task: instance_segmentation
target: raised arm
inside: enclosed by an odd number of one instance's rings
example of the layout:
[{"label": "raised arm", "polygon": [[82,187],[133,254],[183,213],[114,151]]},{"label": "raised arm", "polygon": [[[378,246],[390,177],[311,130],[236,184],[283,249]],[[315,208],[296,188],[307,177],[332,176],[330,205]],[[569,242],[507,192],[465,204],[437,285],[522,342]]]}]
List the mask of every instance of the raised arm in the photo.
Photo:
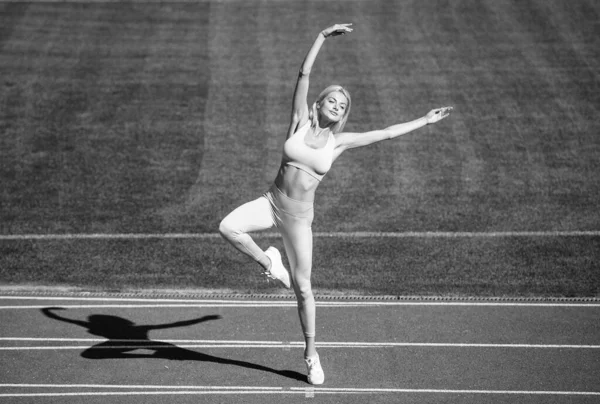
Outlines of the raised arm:
[{"label": "raised arm", "polygon": [[393,125],[384,129],[371,131],[362,133],[355,133],[345,132],[337,135],[336,144],[337,155],[347,149],[365,146],[384,140],[392,139],[411,132],[422,127],[436,122],[448,116],[454,107],[444,107],[442,108],[434,109],[424,116],[415,120],[404,123]]},{"label": "raised arm", "polygon": [[314,42],[304,59],[301,66],[298,77],[294,93],[291,124],[288,136],[295,131],[299,124],[303,125],[308,118],[308,104],[307,100],[309,85],[309,76],[317,56],[326,38],[333,36],[343,35],[348,32],[352,32],[351,24],[336,24],[321,31]]}]

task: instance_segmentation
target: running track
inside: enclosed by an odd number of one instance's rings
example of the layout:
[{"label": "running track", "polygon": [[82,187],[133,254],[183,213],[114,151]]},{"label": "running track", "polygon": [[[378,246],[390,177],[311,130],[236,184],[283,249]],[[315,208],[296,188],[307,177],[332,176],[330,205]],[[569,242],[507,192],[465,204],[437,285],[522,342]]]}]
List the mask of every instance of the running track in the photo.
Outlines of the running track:
[{"label": "running track", "polygon": [[[600,305],[596,302],[574,302],[387,300],[318,300],[318,323],[319,349],[326,375],[326,384],[315,388],[306,384],[294,301],[287,299],[230,299],[129,297],[116,295],[42,295],[20,296],[9,293],[0,296],[0,403],[276,403],[281,402],[366,403],[600,403]],[[62,310],[41,310],[59,306]]]}]

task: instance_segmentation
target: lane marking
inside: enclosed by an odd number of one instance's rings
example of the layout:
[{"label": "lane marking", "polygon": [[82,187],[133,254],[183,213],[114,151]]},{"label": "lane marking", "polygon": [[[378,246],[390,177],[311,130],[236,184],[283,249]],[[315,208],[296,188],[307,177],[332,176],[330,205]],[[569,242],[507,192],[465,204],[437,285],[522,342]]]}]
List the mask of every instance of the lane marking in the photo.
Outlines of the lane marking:
[{"label": "lane marking", "polygon": [[[45,301],[89,301],[112,302],[133,302],[152,303],[161,302],[176,303],[243,304],[265,305],[276,304],[295,304],[295,299],[293,295],[289,295],[289,299],[284,300],[280,297],[274,296],[272,300],[247,300],[243,298],[237,299],[217,299],[203,298],[188,299],[166,298],[138,298],[116,297],[104,296],[100,297],[78,296],[26,296],[0,295],[0,300],[22,300]],[[339,301],[331,300],[317,300],[317,304],[330,305],[363,304],[366,305],[426,305],[524,305],[528,306],[533,305],[571,305],[580,303],[546,301],[548,302],[490,301],[437,301],[425,300],[405,301],[407,300],[389,301],[380,300],[372,301],[367,301],[361,300],[357,301],[349,300],[345,301],[342,295]],[[593,302],[585,304],[595,304]]]},{"label": "lane marking", "polygon": [[[159,339],[153,340],[109,339],[81,338],[33,338],[1,337],[0,342],[45,342],[49,343],[80,342],[91,344],[110,342],[112,345],[92,347],[95,349],[151,349],[208,348],[304,348],[304,342],[298,341],[285,342],[280,341],[208,340]],[[507,343],[503,344],[491,343],[430,343],[408,342],[317,342],[316,345],[321,348],[387,348],[410,347],[476,348],[507,348],[530,349],[600,349],[600,345],[572,344],[513,344]],[[16,346],[0,347],[0,350],[66,350],[89,349],[92,345],[75,346],[44,345],[40,346]],[[165,347],[164,343],[176,345]]]},{"label": "lane marking", "polygon": [[266,390],[279,391],[284,389],[282,387],[252,386],[206,386],[184,385],[127,385],[105,384],[26,384],[22,383],[18,384],[13,384],[1,383],[0,388],[79,388],[102,389],[106,388],[115,389],[164,389],[175,390],[179,389],[198,390]]},{"label": "lane marking", "polygon": [[284,391],[268,391],[270,390],[260,391],[252,390],[248,391],[242,390],[236,391],[229,390],[221,391],[217,390],[213,391],[147,391],[125,392],[75,392],[71,393],[67,392],[63,393],[0,393],[0,397],[66,397],[103,396],[126,396],[177,395],[240,395],[244,394],[247,395],[252,394],[256,395],[261,394],[304,394],[304,392]]},{"label": "lane marking", "polygon": [[[178,299],[158,298],[154,299],[150,298],[125,298],[103,297],[57,297],[51,296],[47,297],[39,296],[0,296],[0,299],[5,300],[32,300],[69,301],[108,301],[131,302],[168,302],[191,303],[213,302],[228,303],[239,303],[241,300],[230,300],[198,299]],[[268,301],[250,301],[253,303],[268,303]]]},{"label": "lane marking", "polygon": [[[278,304],[274,303],[265,305],[261,304],[166,304],[162,305],[158,304],[120,305],[109,304],[103,305],[60,305],[61,308],[79,309],[102,308],[129,308],[133,309],[140,308],[208,308],[231,307],[246,307],[250,308],[269,307],[296,307],[295,303],[285,304]],[[29,306],[0,306],[0,310],[38,309],[48,308],[50,305],[33,305]]]},{"label": "lane marking", "polygon": [[[316,307],[327,308],[353,307],[412,306],[476,306],[499,307],[545,307],[549,308],[556,307],[583,308],[600,308],[600,303],[522,303],[443,303],[439,302],[423,303],[401,302],[396,303],[382,302],[375,303],[371,302],[342,302],[331,304],[328,302],[316,302]],[[214,304],[147,304],[125,305],[112,304],[80,305],[60,305],[61,308],[70,309],[89,309],[110,308],[129,309],[158,308],[222,308],[226,307],[239,308],[296,308],[296,302],[285,303],[279,303],[259,304],[253,303],[223,304],[216,303]],[[21,305],[17,306],[0,306],[0,310],[16,310],[33,309],[40,310],[48,307],[51,305]]]},{"label": "lane marking", "polygon": [[[348,232],[314,232],[312,237],[325,238],[479,238],[502,237],[595,237],[600,236],[600,230],[582,231],[507,231],[485,232],[446,232],[440,231],[396,232],[370,232],[366,231]],[[221,235],[217,233],[68,233],[66,234],[12,234],[0,235],[0,240],[68,240],[101,239],[222,239]],[[254,237],[271,238],[279,237],[279,233],[273,232],[255,233]]]},{"label": "lane marking", "polygon": [[[62,392],[30,393],[1,393],[0,397],[47,397],[70,396],[121,396],[144,395],[189,395],[212,394],[321,394],[388,394],[392,393],[427,394],[466,394],[489,395],[545,395],[568,396],[600,396],[600,392],[592,391],[562,391],[540,390],[507,390],[429,389],[387,388],[343,388],[321,387],[292,387],[288,390],[278,387],[208,386],[170,386],[110,385],[73,384],[65,385],[36,384],[0,384],[0,388],[11,389],[19,389],[23,388],[30,389],[42,388],[51,389],[112,389],[117,391]],[[133,391],[118,391],[119,390],[135,390]]]},{"label": "lane marking", "polygon": [[[223,307],[247,307],[251,308],[262,307],[296,307],[297,303],[293,298],[286,300],[230,300],[206,299],[126,298],[96,297],[54,297],[32,296],[0,296],[0,300],[15,301],[41,301],[54,302],[71,301],[94,302],[123,302],[140,304],[75,304],[60,305],[60,307],[85,309],[90,308],[174,308]],[[406,301],[402,300],[394,301],[340,301],[317,300],[316,305],[320,307],[348,307],[391,306],[446,306],[519,307],[572,307],[576,308],[587,307],[600,308],[600,302],[587,302],[583,303],[567,302],[543,302],[467,301]],[[20,305],[0,306],[0,310],[29,309],[38,309],[47,308],[49,304],[44,305]]]},{"label": "lane marking", "polygon": [[[469,390],[447,389],[414,389],[392,388],[314,388],[315,393],[318,393],[326,391],[343,393],[347,392],[370,393],[423,393],[446,394],[490,394],[513,395],[579,395],[600,396],[600,392],[590,391],[548,391],[526,390]],[[291,390],[294,391],[298,390],[303,391],[303,388],[292,387]]]},{"label": "lane marking", "polygon": [[[32,342],[89,342],[91,343],[108,341],[108,339],[102,338],[44,338],[22,337],[0,337],[0,341]],[[157,341],[173,343],[210,343],[217,344],[221,343],[234,344],[252,344],[256,343],[274,345],[283,345],[283,341],[261,341],[239,340],[196,340],[174,339],[162,339]],[[110,342],[128,342],[132,343],[143,342],[154,342],[154,340],[142,339],[111,339]],[[301,342],[290,342],[290,344],[301,344]]]}]

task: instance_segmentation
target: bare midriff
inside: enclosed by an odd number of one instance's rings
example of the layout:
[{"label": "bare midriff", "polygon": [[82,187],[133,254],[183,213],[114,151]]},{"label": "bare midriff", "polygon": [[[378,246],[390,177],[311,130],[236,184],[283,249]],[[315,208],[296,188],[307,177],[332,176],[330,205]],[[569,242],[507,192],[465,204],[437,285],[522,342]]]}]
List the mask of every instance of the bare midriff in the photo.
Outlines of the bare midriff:
[{"label": "bare midriff", "polygon": [[313,202],[315,198],[315,193],[320,181],[308,174],[308,173],[293,166],[282,164],[275,180],[275,184],[283,194],[292,199],[308,202]]}]

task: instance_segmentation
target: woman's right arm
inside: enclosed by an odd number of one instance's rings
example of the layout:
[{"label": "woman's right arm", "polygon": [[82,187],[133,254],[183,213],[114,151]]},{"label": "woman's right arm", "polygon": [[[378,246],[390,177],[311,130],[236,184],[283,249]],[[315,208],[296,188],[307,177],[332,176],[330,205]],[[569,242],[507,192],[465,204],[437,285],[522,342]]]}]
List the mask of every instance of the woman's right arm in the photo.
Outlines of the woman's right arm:
[{"label": "woman's right arm", "polygon": [[309,85],[309,76],[317,56],[326,38],[333,36],[342,35],[348,32],[352,32],[351,24],[337,24],[323,30],[317,37],[304,59],[301,66],[298,77],[294,93],[292,115],[292,120],[288,136],[295,132],[298,126],[304,124],[308,118],[308,105],[307,100]]}]

